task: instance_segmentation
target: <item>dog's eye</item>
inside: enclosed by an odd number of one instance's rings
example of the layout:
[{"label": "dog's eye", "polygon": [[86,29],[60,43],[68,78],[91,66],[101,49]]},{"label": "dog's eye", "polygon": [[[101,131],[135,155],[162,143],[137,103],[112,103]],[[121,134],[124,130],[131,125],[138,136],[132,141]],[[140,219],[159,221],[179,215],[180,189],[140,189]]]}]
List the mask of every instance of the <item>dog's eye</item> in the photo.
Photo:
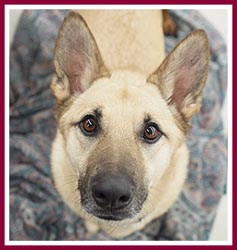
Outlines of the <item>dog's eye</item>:
[{"label": "dog's eye", "polygon": [[143,138],[147,143],[154,143],[159,140],[162,135],[162,133],[159,128],[157,124],[153,123],[150,123],[146,124],[146,125],[144,129]]},{"label": "dog's eye", "polygon": [[94,116],[90,115],[87,116],[83,118],[83,119],[79,124],[79,126],[84,135],[91,136],[96,135],[98,130],[98,124],[97,120]]}]

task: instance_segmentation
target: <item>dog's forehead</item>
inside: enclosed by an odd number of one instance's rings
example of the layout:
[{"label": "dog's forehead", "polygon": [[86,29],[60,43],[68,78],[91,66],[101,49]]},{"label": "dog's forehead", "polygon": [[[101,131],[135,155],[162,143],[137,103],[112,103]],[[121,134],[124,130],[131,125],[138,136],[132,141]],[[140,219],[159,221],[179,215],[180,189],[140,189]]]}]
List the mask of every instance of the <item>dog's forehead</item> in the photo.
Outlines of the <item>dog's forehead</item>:
[{"label": "dog's forehead", "polygon": [[122,85],[131,86],[129,85],[138,86],[142,86],[146,84],[146,79],[144,75],[138,72],[134,71],[128,71],[125,70],[121,71],[115,71],[111,74],[110,81],[113,82],[117,83],[118,85]]},{"label": "dog's forehead", "polygon": [[112,74],[110,78],[105,78],[96,80],[88,90],[77,101],[87,103],[88,106],[94,106],[98,105],[102,107],[107,107],[111,109],[116,108],[123,107],[123,105],[132,106],[134,110],[137,106],[141,106],[139,109],[147,105],[152,106],[157,106],[157,104],[162,98],[158,87],[153,84],[147,82],[145,78],[142,74],[134,73],[127,71],[117,71]]}]

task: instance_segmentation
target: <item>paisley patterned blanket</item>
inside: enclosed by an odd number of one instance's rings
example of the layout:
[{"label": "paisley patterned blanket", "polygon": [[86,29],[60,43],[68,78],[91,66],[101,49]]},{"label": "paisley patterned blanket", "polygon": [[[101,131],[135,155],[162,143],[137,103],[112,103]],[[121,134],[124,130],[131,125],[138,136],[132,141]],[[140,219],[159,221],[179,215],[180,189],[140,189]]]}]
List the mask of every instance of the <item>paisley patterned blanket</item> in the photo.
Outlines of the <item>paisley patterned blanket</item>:
[{"label": "paisley patterned blanket", "polygon": [[[51,143],[55,135],[56,125],[53,114],[54,99],[50,92],[50,82],[53,69],[52,64],[52,55],[55,39],[61,23],[68,10],[25,10],[20,20],[10,52],[10,205],[10,240],[112,240],[102,232],[92,235],[86,230],[82,219],[72,212],[68,206],[63,203],[62,199],[55,189],[53,184],[49,160]],[[176,37],[166,37],[166,45],[167,53],[181,39],[194,29],[201,28],[206,30],[210,39],[211,53],[210,72],[204,92],[203,106],[199,115],[192,119],[192,128],[188,143],[191,153],[191,159],[187,181],[178,200],[166,214],[150,223],[142,230],[131,235],[123,240],[207,240],[216,214],[216,210],[221,197],[225,191],[227,164],[227,140],[224,135],[221,117],[220,113],[227,87],[227,60],[225,43],[216,30],[195,10],[172,10],[171,15],[177,24],[178,30]]]}]

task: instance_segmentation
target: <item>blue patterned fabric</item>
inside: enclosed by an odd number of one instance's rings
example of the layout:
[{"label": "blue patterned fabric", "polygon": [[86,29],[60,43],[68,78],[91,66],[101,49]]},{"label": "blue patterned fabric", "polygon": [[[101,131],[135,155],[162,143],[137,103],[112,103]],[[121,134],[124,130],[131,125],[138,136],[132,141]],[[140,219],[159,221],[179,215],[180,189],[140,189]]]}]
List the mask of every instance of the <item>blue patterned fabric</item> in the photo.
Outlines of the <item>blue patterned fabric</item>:
[{"label": "blue patterned fabric", "polygon": [[[10,240],[114,240],[100,230],[96,235],[92,235],[86,230],[82,219],[72,212],[62,199],[54,187],[50,166],[50,152],[51,144],[56,132],[56,124],[53,113],[54,101],[50,91],[51,75],[53,71],[52,56],[55,39],[62,21],[68,10],[25,10],[20,20],[10,52],[10,205]],[[227,87],[227,60],[225,43],[216,30],[195,10],[172,10],[171,14],[177,25],[178,31],[176,37],[166,37],[166,48],[168,52],[184,37],[193,29],[202,28],[206,30],[210,41],[211,54],[210,70],[204,93],[202,112],[192,119],[192,129],[187,141],[190,149],[191,157],[187,181],[179,198],[166,214],[148,224],[144,229],[125,238],[124,240],[207,240],[215,217],[218,204],[223,193],[226,182],[227,160],[227,140],[223,133],[223,127],[220,113]]]}]

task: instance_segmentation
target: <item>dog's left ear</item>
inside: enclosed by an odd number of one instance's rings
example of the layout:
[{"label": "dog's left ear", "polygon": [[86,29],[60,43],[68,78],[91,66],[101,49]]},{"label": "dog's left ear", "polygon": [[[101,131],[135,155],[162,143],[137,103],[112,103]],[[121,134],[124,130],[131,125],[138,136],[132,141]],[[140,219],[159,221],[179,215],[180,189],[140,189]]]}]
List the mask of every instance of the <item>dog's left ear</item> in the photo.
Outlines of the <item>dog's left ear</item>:
[{"label": "dog's left ear", "polygon": [[158,85],[163,97],[171,107],[175,106],[176,110],[180,113],[185,121],[188,122],[192,116],[200,110],[202,98],[201,93],[207,77],[209,64],[209,46],[206,33],[202,30],[196,30],[189,35],[175,47],[163,62],[159,68],[149,77],[148,81]]},{"label": "dog's left ear", "polygon": [[54,52],[54,62],[55,74],[53,78],[51,88],[59,103],[75,93],[81,93],[87,89],[95,79],[102,77],[108,76],[109,74],[104,64],[95,40],[86,23],[79,13],[72,11],[65,18],[58,35]]}]

